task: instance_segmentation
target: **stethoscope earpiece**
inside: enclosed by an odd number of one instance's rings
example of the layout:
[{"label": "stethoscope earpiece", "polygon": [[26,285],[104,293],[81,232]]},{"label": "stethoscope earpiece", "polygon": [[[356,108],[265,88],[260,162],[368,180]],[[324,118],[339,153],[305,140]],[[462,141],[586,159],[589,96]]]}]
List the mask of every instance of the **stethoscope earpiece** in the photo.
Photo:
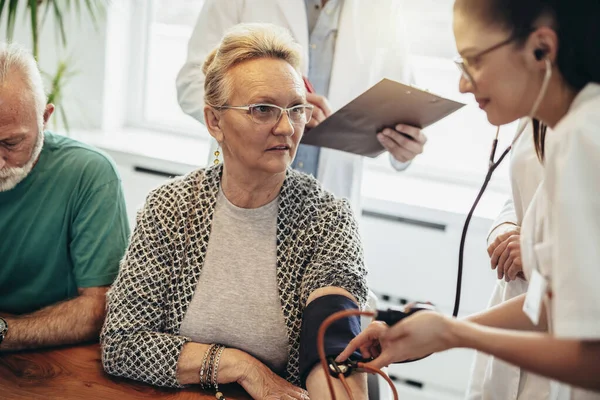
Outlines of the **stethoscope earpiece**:
[{"label": "stethoscope earpiece", "polygon": [[547,53],[547,51],[543,49],[539,48],[534,51],[534,56],[538,61],[542,61]]}]

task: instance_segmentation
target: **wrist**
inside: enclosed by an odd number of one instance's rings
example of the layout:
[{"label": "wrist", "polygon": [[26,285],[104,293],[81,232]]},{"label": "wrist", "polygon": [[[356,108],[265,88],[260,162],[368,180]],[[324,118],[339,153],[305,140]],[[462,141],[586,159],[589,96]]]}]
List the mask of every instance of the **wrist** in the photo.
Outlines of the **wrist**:
[{"label": "wrist", "polygon": [[519,226],[512,222],[505,222],[498,225],[491,230],[488,236],[487,242],[488,246],[492,244],[498,236],[511,231],[519,232]]},{"label": "wrist", "polygon": [[448,334],[446,338],[450,348],[468,348],[469,336],[472,330],[473,324],[466,320],[461,320],[453,318],[449,318],[449,328],[447,331]]},{"label": "wrist", "polygon": [[260,363],[255,358],[244,352],[236,349],[226,348],[223,354],[223,358],[219,366],[218,375],[218,380],[220,384],[231,383],[235,382],[241,385],[247,384],[253,381],[256,370]]},{"label": "wrist", "polygon": [[8,321],[6,318],[0,317],[0,346],[2,346],[2,344],[5,340],[7,335],[8,335],[8,330],[9,324],[8,326]]}]

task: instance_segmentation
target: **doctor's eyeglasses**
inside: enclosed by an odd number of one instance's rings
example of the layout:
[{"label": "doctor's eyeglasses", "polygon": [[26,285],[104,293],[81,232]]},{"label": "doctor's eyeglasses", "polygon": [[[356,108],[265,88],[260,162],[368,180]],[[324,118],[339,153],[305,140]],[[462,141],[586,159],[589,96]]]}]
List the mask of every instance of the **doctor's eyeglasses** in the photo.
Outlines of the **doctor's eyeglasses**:
[{"label": "doctor's eyeglasses", "polygon": [[296,125],[308,123],[311,120],[314,106],[310,104],[301,104],[287,108],[283,108],[272,104],[260,103],[262,104],[252,104],[245,106],[226,106],[218,107],[218,109],[226,109],[243,110],[247,111],[250,116],[251,120],[257,124],[264,125],[269,124],[276,125],[280,120],[283,112],[286,112],[291,123]]},{"label": "doctor's eyeglasses", "polygon": [[475,82],[470,72],[469,71],[474,65],[478,63],[481,57],[492,52],[517,40],[517,36],[512,36],[507,39],[501,42],[479,52],[473,55],[465,57],[457,56],[454,61],[458,68],[461,72],[463,77],[473,86],[475,86]]}]

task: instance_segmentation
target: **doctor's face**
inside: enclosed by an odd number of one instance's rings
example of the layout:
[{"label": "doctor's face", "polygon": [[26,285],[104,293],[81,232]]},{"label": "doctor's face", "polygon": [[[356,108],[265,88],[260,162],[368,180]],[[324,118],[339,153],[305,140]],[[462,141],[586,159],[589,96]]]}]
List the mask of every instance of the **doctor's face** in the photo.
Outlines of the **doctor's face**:
[{"label": "doctor's face", "polygon": [[[242,168],[246,171],[253,171],[274,174],[284,172],[293,160],[306,123],[294,123],[284,111],[279,120],[268,123],[259,123],[258,118],[264,114],[267,108],[255,109],[255,114],[245,110],[230,109],[222,110],[219,125],[220,131],[217,139],[222,147],[225,164],[234,168]],[[237,65],[228,72],[229,85],[231,94],[227,106],[245,106],[255,104],[270,104],[285,108],[306,104],[306,93],[303,81],[297,71],[288,63],[279,59],[266,58],[247,61]]]},{"label": "doctor's face", "polygon": [[516,41],[511,40],[511,32],[479,20],[467,11],[455,10],[454,14],[453,27],[457,48],[471,79],[461,76],[459,87],[460,93],[472,93],[482,110],[486,112],[489,122],[494,125],[501,125],[509,123],[528,115],[540,87],[538,71],[532,71],[528,67],[524,48]]}]

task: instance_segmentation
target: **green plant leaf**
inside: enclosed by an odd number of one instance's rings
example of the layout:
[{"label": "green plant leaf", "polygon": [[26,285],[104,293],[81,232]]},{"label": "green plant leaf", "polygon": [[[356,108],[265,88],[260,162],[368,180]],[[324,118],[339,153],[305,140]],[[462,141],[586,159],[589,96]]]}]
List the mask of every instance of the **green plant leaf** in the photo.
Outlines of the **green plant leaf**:
[{"label": "green plant leaf", "polygon": [[[95,29],[98,29],[98,22],[100,18],[104,18],[106,9],[105,8],[107,0],[85,0],[85,4],[89,15],[92,20]],[[76,3],[79,4],[79,2]]]},{"label": "green plant leaf", "polygon": [[38,9],[38,0],[28,0],[28,7],[30,15],[31,31],[32,35],[33,49],[33,55],[37,62],[39,54],[39,40]]},{"label": "green plant leaf", "polygon": [[10,43],[12,41],[14,34],[15,21],[17,12],[18,4],[18,0],[9,0],[7,18],[7,29],[6,33],[7,39]]},{"label": "green plant leaf", "polygon": [[57,25],[58,25],[61,38],[63,46],[66,47],[67,43],[67,36],[65,30],[63,15],[63,12],[60,7],[57,0],[49,0],[47,1],[51,2],[53,7]]},{"label": "green plant leaf", "polygon": [[0,0],[0,19],[2,16],[4,11],[4,7],[6,2],[6,0]]},{"label": "green plant leaf", "polygon": [[51,10],[50,1],[52,0],[45,2],[44,16],[43,14],[42,20],[40,24],[40,27],[44,25],[47,18],[49,14],[50,8]]}]

